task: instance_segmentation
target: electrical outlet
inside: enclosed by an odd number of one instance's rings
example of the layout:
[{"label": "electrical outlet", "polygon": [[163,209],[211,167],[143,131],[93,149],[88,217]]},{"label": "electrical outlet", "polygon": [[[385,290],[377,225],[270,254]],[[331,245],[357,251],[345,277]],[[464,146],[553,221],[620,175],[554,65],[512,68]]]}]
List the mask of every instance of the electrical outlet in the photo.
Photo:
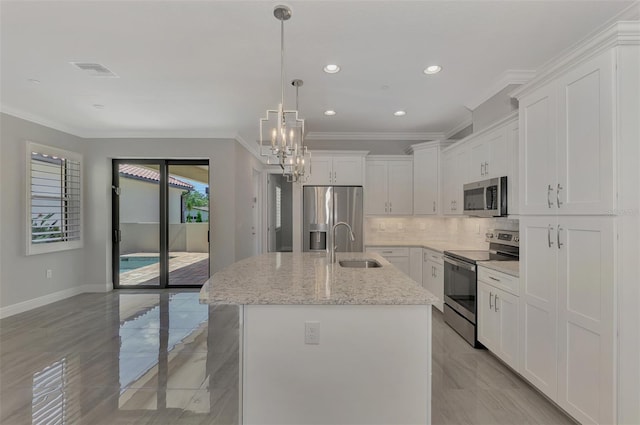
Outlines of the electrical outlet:
[{"label": "electrical outlet", "polygon": [[52,271],[51,269],[47,269],[46,272],[46,277],[47,279],[51,279],[52,277]]},{"label": "electrical outlet", "polygon": [[381,231],[385,231],[386,229],[386,227],[384,223],[379,223],[379,230]]},{"label": "electrical outlet", "polygon": [[306,321],[305,324],[305,344],[319,345],[320,341],[320,321]]}]

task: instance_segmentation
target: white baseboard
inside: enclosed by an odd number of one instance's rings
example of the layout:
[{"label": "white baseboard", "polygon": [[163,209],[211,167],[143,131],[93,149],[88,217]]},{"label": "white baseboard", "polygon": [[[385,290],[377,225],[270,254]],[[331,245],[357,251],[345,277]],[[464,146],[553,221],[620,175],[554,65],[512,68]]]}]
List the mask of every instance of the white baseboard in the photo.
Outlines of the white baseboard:
[{"label": "white baseboard", "polygon": [[40,307],[83,293],[105,293],[113,290],[113,285],[110,283],[106,284],[87,284],[57,292],[15,304],[0,308],[0,319],[31,310]]},{"label": "white baseboard", "polygon": [[24,312],[33,309],[55,302],[80,294],[84,292],[82,287],[74,287],[39,297],[0,308],[0,319]]},{"label": "white baseboard", "polygon": [[81,285],[82,291],[84,293],[104,293],[109,292],[113,290],[113,285],[110,283],[106,284],[102,283],[104,284],[89,284]]}]

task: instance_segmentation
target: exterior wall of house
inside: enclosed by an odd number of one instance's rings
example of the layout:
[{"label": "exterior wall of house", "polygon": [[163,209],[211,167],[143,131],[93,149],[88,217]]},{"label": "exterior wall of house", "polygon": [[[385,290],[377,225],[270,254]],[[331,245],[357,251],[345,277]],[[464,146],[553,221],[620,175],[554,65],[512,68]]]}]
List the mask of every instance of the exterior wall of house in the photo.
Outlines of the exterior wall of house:
[{"label": "exterior wall of house", "polygon": [[[119,183],[121,189],[120,202],[120,223],[159,223],[159,198],[158,183],[128,178],[121,175]],[[169,224],[181,223],[181,196],[186,190],[173,187],[169,187]]]}]

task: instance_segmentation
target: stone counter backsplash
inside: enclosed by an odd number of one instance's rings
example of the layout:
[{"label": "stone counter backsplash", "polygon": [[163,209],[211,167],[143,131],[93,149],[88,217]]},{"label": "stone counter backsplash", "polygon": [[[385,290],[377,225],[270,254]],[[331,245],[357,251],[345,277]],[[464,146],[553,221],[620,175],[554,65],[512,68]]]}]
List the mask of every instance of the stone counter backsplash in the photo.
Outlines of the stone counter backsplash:
[{"label": "stone counter backsplash", "polygon": [[364,222],[364,245],[370,245],[390,243],[414,243],[418,244],[424,241],[447,241],[467,246],[473,249],[488,249],[488,244],[485,240],[485,234],[489,229],[518,230],[519,223],[518,219],[499,218],[447,217],[422,217],[412,216],[402,217],[366,216]]}]

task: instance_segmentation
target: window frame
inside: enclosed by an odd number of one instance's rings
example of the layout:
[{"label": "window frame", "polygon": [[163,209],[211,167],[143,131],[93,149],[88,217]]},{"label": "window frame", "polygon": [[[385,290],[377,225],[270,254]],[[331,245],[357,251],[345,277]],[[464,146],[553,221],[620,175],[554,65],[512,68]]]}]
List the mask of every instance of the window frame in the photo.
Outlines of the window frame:
[{"label": "window frame", "polygon": [[[83,155],[79,153],[66,150],[29,141],[25,143],[25,173],[26,177],[25,184],[25,234],[26,256],[46,253],[57,252],[82,248],[84,239],[83,199],[84,195],[83,190],[84,179],[83,166]],[[80,225],[79,234],[79,239],[70,241],[56,241],[47,243],[35,244],[32,241],[32,152],[66,158],[70,160],[79,162],[79,221]]]}]

